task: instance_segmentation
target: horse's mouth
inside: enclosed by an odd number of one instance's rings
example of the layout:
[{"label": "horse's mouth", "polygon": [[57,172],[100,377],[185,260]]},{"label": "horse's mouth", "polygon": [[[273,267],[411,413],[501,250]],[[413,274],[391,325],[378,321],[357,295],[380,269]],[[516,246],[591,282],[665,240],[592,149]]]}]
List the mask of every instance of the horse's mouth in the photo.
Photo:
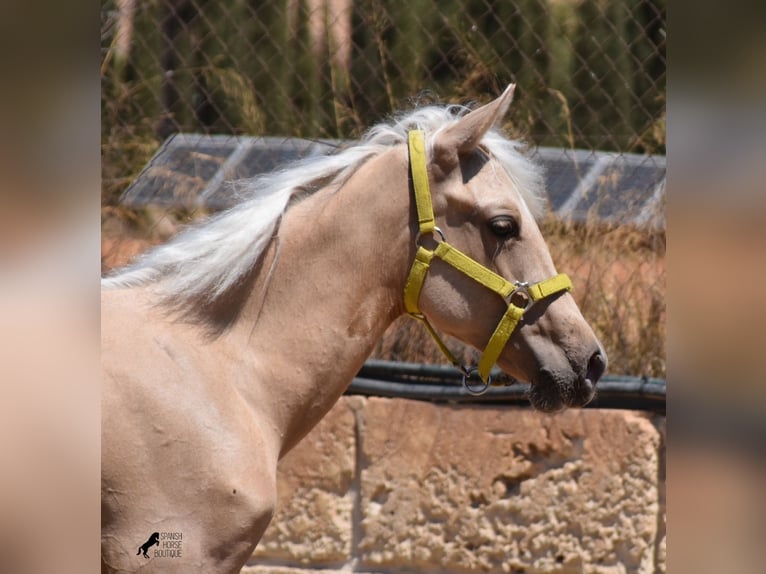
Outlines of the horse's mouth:
[{"label": "horse's mouth", "polygon": [[529,401],[536,410],[549,413],[556,412],[569,408],[583,407],[594,398],[596,391],[596,383],[589,377],[579,377],[574,380],[568,380],[545,373],[540,377],[531,383],[529,394]]},{"label": "horse's mouth", "polygon": [[597,383],[605,372],[607,364],[605,356],[599,350],[593,353],[581,371],[565,369],[561,370],[541,370],[531,385],[529,395],[530,402],[535,409],[545,412],[554,412],[573,407],[582,407],[588,404],[595,396]]}]

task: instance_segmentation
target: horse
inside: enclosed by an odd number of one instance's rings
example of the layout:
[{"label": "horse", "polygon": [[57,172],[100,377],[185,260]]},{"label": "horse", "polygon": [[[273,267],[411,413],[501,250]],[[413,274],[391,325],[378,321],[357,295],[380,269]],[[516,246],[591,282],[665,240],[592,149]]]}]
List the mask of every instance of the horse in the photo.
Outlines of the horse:
[{"label": "horse", "polygon": [[160,538],[159,532],[153,532],[147,541],[141,545],[139,547],[136,555],[143,555],[148,560],[149,556],[146,551],[151,547],[155,545],[159,546],[160,544],[159,538]]},{"label": "horse", "polygon": [[[471,110],[461,106],[424,106],[371,127],[358,143],[325,157],[302,160],[293,166],[240,184],[238,205],[186,230],[102,281],[102,572],[131,572],[141,567],[169,572],[235,573],[248,561],[275,509],[277,462],[326,414],[343,393],[388,326],[399,316],[410,313],[434,332],[444,332],[483,351],[479,367],[461,367],[468,388],[489,386],[493,364],[517,379],[529,382],[532,407],[551,412],[588,403],[608,362],[603,347],[575,304],[568,277],[557,272],[537,223],[545,205],[541,170],[525,154],[521,143],[505,137],[498,126],[512,101],[512,84],[497,99]],[[135,548],[154,531],[179,533],[184,546],[178,556],[136,561]]]}]

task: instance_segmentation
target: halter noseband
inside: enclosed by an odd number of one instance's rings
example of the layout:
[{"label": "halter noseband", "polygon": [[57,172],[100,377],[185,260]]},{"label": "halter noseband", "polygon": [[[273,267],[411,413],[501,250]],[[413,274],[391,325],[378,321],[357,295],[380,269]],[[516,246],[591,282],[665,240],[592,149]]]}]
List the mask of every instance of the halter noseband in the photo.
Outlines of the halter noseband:
[{"label": "halter noseband", "polygon": [[[404,291],[404,302],[407,313],[424,324],[444,355],[463,375],[463,385],[470,394],[479,395],[487,391],[491,383],[490,372],[511,335],[528,309],[536,302],[573,287],[568,275],[562,273],[534,284],[520,281],[510,282],[456,249],[447,242],[443,232],[435,224],[428,178],[424,131],[414,129],[408,133],[410,166],[416,203],[419,230],[415,240],[417,250]],[[502,297],[508,306],[485,347],[477,367],[463,366],[446,346],[419,308],[418,300],[433,257],[438,258]],[[436,248],[431,250],[421,245],[421,237],[432,235],[437,242]],[[474,374],[478,374],[482,384],[472,386],[469,381]],[[514,300],[524,306],[515,305]]]}]

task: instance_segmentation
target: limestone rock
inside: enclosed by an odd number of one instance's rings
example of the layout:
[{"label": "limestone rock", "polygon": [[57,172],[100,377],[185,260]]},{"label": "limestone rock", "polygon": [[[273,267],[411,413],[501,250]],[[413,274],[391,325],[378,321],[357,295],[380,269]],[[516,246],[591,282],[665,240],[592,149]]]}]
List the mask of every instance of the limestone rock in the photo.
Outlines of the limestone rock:
[{"label": "limestone rock", "polygon": [[610,574],[615,573],[653,573],[658,529],[658,462],[659,432],[644,415],[629,412],[574,410],[555,415],[504,407],[455,407],[410,401],[369,398],[360,416],[362,444],[360,558],[363,568],[381,567],[403,573],[423,570]]},{"label": "limestone rock", "polygon": [[514,574],[660,574],[665,571],[664,484],[661,434],[647,415],[627,411],[571,410],[553,416],[510,407],[437,405],[400,399],[345,397],[304,441],[280,463],[278,512],[255,554],[253,564],[242,571],[248,574],[291,574],[335,571],[418,573],[426,571],[465,574],[471,572],[508,572]]},{"label": "limestone rock", "polygon": [[310,574],[314,573],[319,574],[347,574],[348,571],[339,570],[317,569],[318,570],[310,569],[275,566],[245,566],[240,572],[240,574]]},{"label": "limestone rock", "polygon": [[355,417],[345,401],[340,401],[310,434],[280,461],[278,473],[278,506],[274,517],[254,554],[255,562],[260,557],[276,560],[307,564],[323,564],[346,561],[351,554],[353,495],[351,488],[355,470]]},{"label": "limestone rock", "polygon": [[323,569],[319,570],[287,567],[275,566],[245,566],[240,572],[240,574],[310,574],[314,573],[319,574],[347,574],[349,571]]}]

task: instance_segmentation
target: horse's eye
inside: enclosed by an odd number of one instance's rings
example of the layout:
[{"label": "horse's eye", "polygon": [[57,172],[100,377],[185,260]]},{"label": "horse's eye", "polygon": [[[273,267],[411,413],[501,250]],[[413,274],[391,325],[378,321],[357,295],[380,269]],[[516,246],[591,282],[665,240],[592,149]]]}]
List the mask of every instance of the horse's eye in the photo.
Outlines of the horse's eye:
[{"label": "horse's eye", "polygon": [[519,234],[519,226],[516,220],[510,216],[499,216],[489,220],[489,227],[493,234],[499,238],[504,239],[516,238]]}]

